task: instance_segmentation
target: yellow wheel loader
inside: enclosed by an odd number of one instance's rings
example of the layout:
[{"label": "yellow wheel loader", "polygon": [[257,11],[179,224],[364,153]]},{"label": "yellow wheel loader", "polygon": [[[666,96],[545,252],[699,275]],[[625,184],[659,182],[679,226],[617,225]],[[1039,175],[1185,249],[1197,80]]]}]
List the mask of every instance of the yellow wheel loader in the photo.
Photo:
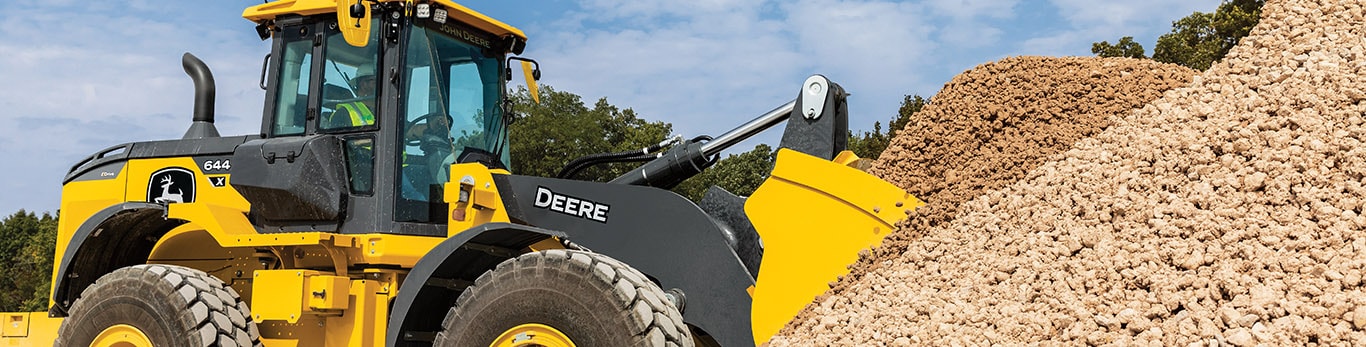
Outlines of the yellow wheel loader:
[{"label": "yellow wheel loader", "polygon": [[[266,90],[260,134],[221,137],[214,126],[214,83],[207,66],[187,53],[182,61],[196,88],[193,121],[182,139],[121,144],[98,152],[74,165],[65,177],[50,306],[48,312],[4,313],[0,346],[751,346],[763,343],[857,259],[858,252],[876,244],[920,202],[902,190],[857,169],[860,160],[843,149],[847,131],[847,111],[843,89],[818,74],[803,82],[798,98],[718,136],[668,140],[639,152],[593,155],[568,163],[562,177],[526,177],[509,172],[508,127],[513,117],[506,86],[517,65],[533,89],[540,72],[535,61],[520,57],[528,40],[521,31],[447,0],[282,0],[247,8],[244,15],[273,46],[263,67],[261,87]],[[773,171],[754,195],[739,198],[715,187],[698,204],[666,190],[712,165],[725,148],[784,121],[786,125]],[[652,160],[608,183],[564,179],[585,166],[644,159]]]}]

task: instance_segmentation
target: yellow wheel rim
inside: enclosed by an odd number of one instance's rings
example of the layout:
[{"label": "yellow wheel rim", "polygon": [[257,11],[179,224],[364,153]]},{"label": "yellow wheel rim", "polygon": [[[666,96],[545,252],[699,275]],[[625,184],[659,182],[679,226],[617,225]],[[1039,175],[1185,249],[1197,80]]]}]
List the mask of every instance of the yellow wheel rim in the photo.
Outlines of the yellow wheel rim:
[{"label": "yellow wheel rim", "polygon": [[91,342],[91,347],[154,347],[148,338],[139,328],[124,324],[119,324],[105,329]]},{"label": "yellow wheel rim", "polygon": [[574,347],[575,345],[567,336],[555,328],[546,325],[533,323],[531,324],[522,324],[506,331],[497,338],[489,347]]}]

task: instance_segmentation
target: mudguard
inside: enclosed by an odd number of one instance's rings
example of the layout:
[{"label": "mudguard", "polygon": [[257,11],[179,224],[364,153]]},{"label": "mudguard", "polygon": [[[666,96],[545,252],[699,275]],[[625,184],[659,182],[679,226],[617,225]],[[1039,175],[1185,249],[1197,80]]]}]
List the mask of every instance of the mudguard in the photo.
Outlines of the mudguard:
[{"label": "mudguard", "polygon": [[185,224],[184,220],[166,218],[166,205],[152,203],[129,202],[107,207],[85,220],[73,235],[61,259],[60,265],[53,278],[53,299],[55,303],[49,310],[50,317],[65,317],[70,306],[85,288],[94,283],[101,276],[119,268],[143,263],[151,252],[157,240],[175,227]]},{"label": "mudguard", "polygon": [[386,346],[407,346],[410,340],[429,341],[441,328],[442,320],[457,298],[460,290],[472,283],[481,274],[507,259],[520,255],[520,250],[549,237],[564,237],[564,233],[527,226],[505,223],[487,223],[459,233],[440,243],[417,262],[402,283],[391,308],[386,337]]},{"label": "mudguard", "polygon": [[[750,298],[748,290],[754,283],[748,271],[727,243],[715,221],[689,200],[670,191],[648,187],[511,175],[506,178],[507,184],[499,183],[500,191],[512,219],[543,228],[562,231],[575,243],[628,264],[655,280],[664,291],[679,289],[685,298],[682,310],[685,322],[697,328],[723,346],[754,346],[749,320]],[[511,187],[510,191],[503,191],[503,186]]]}]

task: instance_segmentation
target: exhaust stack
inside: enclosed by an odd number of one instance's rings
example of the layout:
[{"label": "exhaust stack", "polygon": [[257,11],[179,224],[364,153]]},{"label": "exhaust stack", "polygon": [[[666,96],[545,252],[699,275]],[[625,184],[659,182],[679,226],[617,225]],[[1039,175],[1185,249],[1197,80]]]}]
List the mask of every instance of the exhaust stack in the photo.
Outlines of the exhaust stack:
[{"label": "exhaust stack", "polygon": [[182,139],[195,139],[215,137],[219,137],[220,135],[214,124],[215,84],[212,74],[206,64],[188,52],[183,55],[182,64],[185,72],[193,80],[195,93],[193,120],[192,124]]}]

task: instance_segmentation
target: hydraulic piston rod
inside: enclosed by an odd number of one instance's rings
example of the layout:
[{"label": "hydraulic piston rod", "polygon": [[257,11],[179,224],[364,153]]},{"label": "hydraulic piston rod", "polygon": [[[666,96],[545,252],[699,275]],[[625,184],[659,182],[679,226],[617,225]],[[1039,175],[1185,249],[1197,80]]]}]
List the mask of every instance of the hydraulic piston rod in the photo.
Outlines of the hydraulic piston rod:
[{"label": "hydraulic piston rod", "polygon": [[823,76],[813,74],[804,84],[798,99],[790,101],[717,137],[705,142],[688,142],[675,146],[660,157],[614,179],[611,183],[652,186],[660,188],[669,189],[686,179],[694,176],[714,163],[721,152],[757,134],[785,121],[792,123],[789,119],[799,106],[803,112],[797,125],[789,124],[781,146],[828,159],[834,156],[828,152],[837,152],[844,149],[847,132],[843,105],[837,101],[843,100],[843,90]]},{"label": "hydraulic piston rod", "polygon": [[701,150],[705,156],[713,156],[738,143],[783,122],[788,118],[795,107],[796,100],[792,100],[783,105],[776,108],[711,140],[703,145]]},{"label": "hydraulic piston rod", "polygon": [[718,137],[704,143],[692,142],[683,143],[664,153],[661,157],[616,178],[610,183],[644,185],[669,189],[686,179],[695,175],[714,163],[714,159],[719,153],[732,146],[780,123],[787,119],[794,108],[795,100],[762,115]]}]

